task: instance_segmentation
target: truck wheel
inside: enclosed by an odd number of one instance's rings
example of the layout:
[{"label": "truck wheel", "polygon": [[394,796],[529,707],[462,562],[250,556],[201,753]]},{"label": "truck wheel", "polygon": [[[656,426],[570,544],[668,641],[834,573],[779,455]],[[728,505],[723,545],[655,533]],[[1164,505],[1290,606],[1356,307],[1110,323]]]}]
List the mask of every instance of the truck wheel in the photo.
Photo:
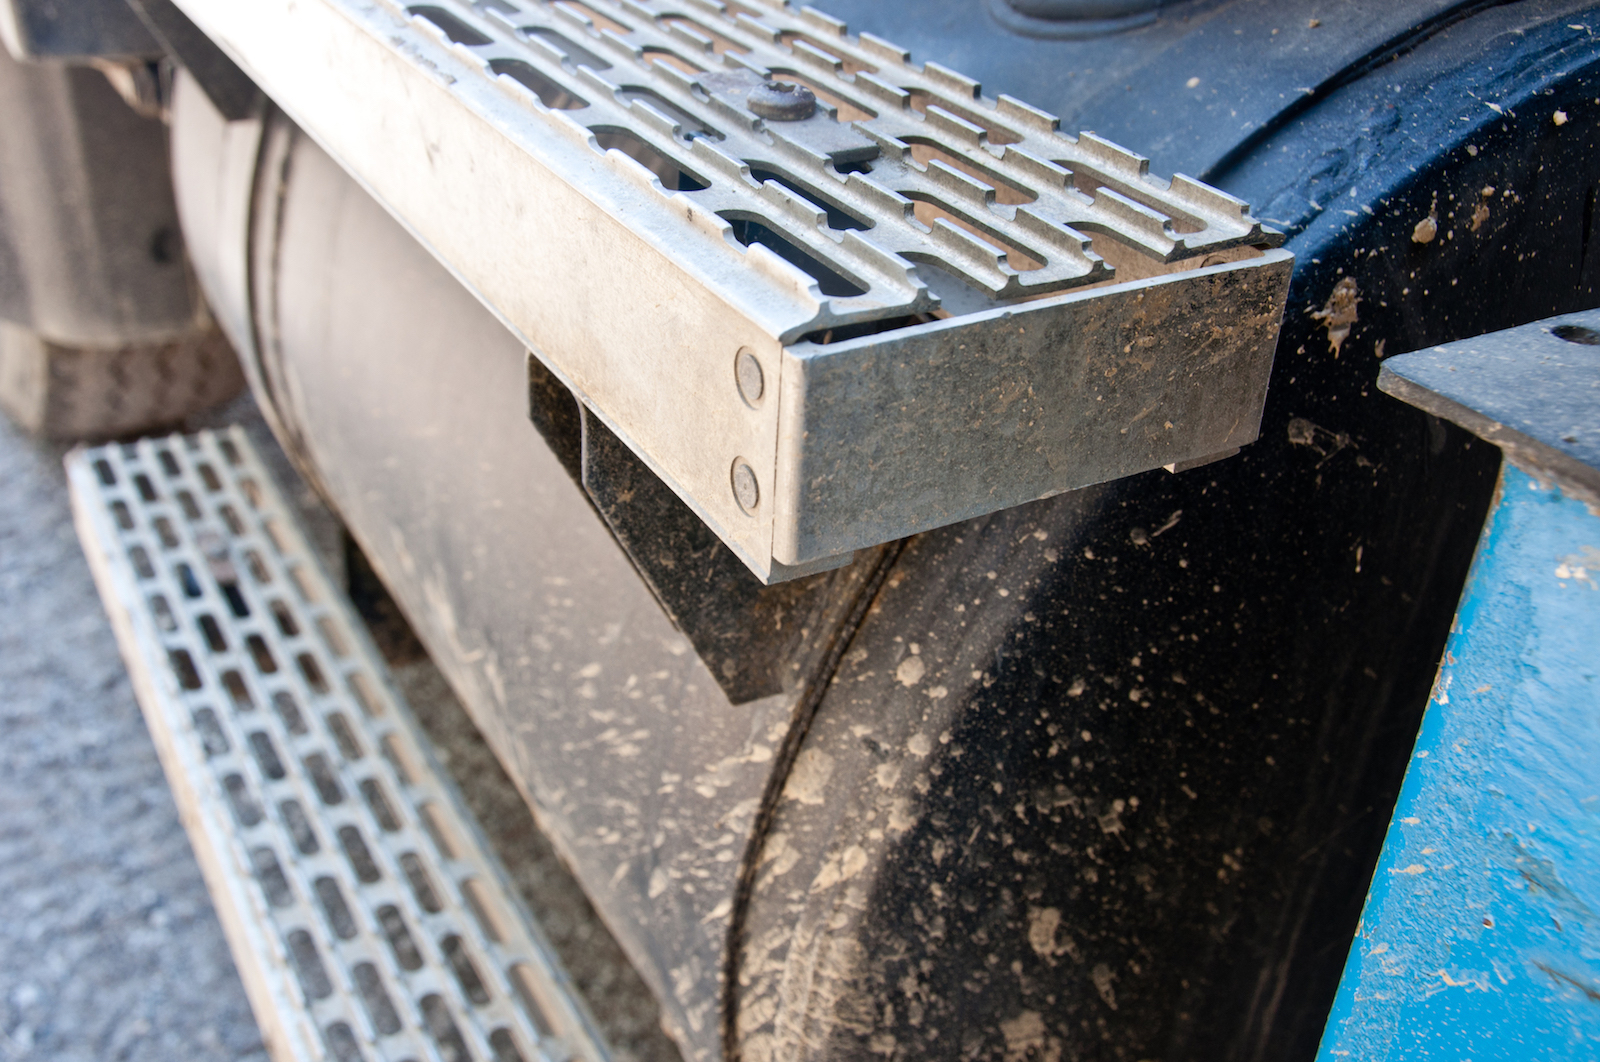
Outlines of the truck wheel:
[{"label": "truck wheel", "polygon": [[233,350],[215,326],[173,339],[102,348],[60,345],[18,325],[0,321],[0,407],[27,431],[46,438],[62,440],[104,439],[176,424],[188,416],[232,398],[242,390],[245,381]]}]

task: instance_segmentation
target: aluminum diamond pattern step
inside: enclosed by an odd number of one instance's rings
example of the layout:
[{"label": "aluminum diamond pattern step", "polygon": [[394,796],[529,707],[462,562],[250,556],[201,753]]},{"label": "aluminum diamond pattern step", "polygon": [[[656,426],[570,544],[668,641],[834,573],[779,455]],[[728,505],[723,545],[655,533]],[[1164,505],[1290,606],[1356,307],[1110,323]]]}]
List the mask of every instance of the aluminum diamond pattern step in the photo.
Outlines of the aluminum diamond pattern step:
[{"label": "aluminum diamond pattern step", "polygon": [[[1054,117],[1006,96],[986,98],[974,81],[811,10],[765,0],[444,0],[408,5],[391,0],[179,1],[180,5],[301,125],[464,281],[767,582],[839,565],[857,548],[1103,480],[1228,453],[1255,437],[1291,260],[1241,201],[1186,177],[1157,178],[1144,158],[1090,134],[1064,135]],[[805,120],[761,118],[750,101],[769,82],[807,87],[819,105]],[[763,387],[753,396],[737,386],[735,363],[757,362]],[[944,464],[965,452],[983,464],[949,473]]]},{"label": "aluminum diamond pattern step", "polygon": [[162,761],[274,1060],[489,1062],[606,1062],[609,1055],[562,971],[425,742],[350,606],[323,572],[242,431],[230,430],[73,451],[66,460],[77,527]]}]

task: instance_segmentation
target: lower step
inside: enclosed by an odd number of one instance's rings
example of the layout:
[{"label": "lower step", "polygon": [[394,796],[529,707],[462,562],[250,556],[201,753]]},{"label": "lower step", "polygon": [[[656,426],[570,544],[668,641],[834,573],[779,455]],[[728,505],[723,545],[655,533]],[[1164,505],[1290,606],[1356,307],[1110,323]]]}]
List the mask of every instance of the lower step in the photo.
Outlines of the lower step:
[{"label": "lower step", "polygon": [[610,1057],[582,1003],[445,775],[349,604],[324,572],[243,432],[236,429],[75,451],[66,458],[76,524],[139,700],[273,1059],[408,1062],[606,1062]]}]

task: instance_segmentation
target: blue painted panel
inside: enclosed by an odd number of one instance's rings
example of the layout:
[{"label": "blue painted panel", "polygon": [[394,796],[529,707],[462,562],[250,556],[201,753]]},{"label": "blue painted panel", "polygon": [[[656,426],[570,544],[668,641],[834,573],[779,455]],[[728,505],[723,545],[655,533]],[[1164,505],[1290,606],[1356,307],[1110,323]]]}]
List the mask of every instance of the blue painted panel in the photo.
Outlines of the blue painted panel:
[{"label": "blue painted panel", "polygon": [[1507,463],[1463,598],[1319,1054],[1319,1062],[1424,1062],[1600,1058],[1600,516]]}]

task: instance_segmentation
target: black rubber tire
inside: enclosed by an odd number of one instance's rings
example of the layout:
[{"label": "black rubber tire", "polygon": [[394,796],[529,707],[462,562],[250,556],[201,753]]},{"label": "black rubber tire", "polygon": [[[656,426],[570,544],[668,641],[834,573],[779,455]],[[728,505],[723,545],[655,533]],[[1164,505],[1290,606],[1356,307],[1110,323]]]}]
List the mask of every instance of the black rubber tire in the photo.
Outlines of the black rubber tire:
[{"label": "black rubber tire", "polygon": [[92,440],[126,436],[176,424],[191,415],[235,397],[246,384],[235,352],[215,326],[169,340],[96,349],[56,344],[27,329],[0,320],[0,408],[29,433],[55,440]]}]

